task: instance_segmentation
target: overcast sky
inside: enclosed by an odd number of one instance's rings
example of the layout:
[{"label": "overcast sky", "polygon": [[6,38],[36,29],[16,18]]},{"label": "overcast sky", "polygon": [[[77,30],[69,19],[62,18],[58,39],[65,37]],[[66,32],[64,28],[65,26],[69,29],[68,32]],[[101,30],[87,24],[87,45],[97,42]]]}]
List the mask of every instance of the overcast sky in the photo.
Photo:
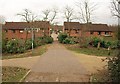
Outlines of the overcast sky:
[{"label": "overcast sky", "polygon": [[[0,15],[4,16],[7,19],[5,20],[10,22],[11,21],[15,22],[17,21],[21,21],[21,18],[15,15],[18,13],[22,12],[22,10],[26,8],[31,10],[41,18],[39,19],[42,19],[42,15],[41,11],[45,9],[54,7],[58,7],[60,12],[61,12],[64,6],[68,5],[72,7],[76,8],[75,4],[77,1],[81,1],[79,0],[0,0]],[[110,0],[89,0],[98,4],[97,9],[95,12],[93,20],[93,22],[98,23],[116,24],[117,24],[117,18],[112,17],[110,10]],[[60,14],[57,20],[57,22],[58,20],[61,25],[64,21],[63,17]]]}]

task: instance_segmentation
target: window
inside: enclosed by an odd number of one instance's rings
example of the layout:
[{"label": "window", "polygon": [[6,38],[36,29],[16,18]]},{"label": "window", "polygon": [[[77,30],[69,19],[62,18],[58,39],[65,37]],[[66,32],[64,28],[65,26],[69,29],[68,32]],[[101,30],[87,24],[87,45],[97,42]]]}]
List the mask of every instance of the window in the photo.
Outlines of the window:
[{"label": "window", "polygon": [[98,35],[101,35],[101,32],[98,32]]},{"label": "window", "polygon": [[25,31],[21,30],[18,32],[22,33]]},{"label": "window", "polygon": [[109,32],[105,32],[105,35],[109,35]]},{"label": "window", "polygon": [[12,38],[12,40],[15,40],[15,38]]},{"label": "window", "polygon": [[15,34],[15,30],[11,30],[13,34],[14,32]]},{"label": "window", "polygon": [[39,32],[39,29],[37,29],[36,32]]},{"label": "window", "polygon": [[94,32],[90,32],[91,35],[95,33]]},{"label": "window", "polygon": [[29,33],[31,33],[30,29],[28,32]]},{"label": "window", "polygon": [[40,29],[43,30],[43,28]]},{"label": "window", "polygon": [[5,30],[6,34],[8,31],[9,30]]},{"label": "window", "polygon": [[76,33],[79,33],[78,29],[77,31],[76,29]]}]

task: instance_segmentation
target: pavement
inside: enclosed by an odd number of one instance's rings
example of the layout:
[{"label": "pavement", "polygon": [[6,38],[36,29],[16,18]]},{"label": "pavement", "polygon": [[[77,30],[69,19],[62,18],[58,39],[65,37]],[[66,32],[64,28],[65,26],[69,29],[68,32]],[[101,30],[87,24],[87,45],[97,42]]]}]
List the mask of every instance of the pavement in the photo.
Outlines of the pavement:
[{"label": "pavement", "polygon": [[6,60],[2,60],[2,66],[12,66],[23,67],[31,70],[30,74],[28,75],[24,81],[27,82],[89,82],[90,74],[93,73],[99,69],[103,69],[102,68],[106,63],[101,61],[101,59],[104,59],[105,57],[90,56],[89,55],[81,54],[76,53],[68,50],[61,44],[57,42],[55,42],[49,46],[47,52],[40,56],[32,57],[22,58],[10,59]]},{"label": "pavement", "polygon": [[20,58],[8,59],[2,60],[2,66],[7,66],[20,67],[24,68],[31,69],[33,66],[37,61],[40,57],[41,56],[37,56],[33,57],[30,57]]},{"label": "pavement", "polygon": [[88,82],[89,80],[89,75],[87,71],[84,67],[80,62],[76,56],[70,51],[68,50],[62,45],[57,42],[54,42],[48,49],[48,51],[41,56],[31,69],[31,73],[30,74],[25,80],[25,81],[32,82],[54,82],[58,81],[63,82],[73,82],[71,81],[78,82]]}]

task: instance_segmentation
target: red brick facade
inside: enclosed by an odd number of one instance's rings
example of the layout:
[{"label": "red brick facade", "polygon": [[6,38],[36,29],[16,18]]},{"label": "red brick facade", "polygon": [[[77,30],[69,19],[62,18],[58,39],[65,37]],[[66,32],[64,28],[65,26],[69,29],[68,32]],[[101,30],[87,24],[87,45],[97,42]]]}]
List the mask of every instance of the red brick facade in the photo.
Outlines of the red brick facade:
[{"label": "red brick facade", "polygon": [[[29,28],[26,22],[18,22],[20,23],[16,22],[10,22],[6,23],[4,26],[3,24],[3,29],[2,30],[4,34],[4,38],[9,39],[26,39],[26,35],[28,39],[32,37],[32,31],[30,30],[25,30],[25,28]],[[35,37],[41,37],[45,35],[48,36],[50,35],[50,26],[49,22],[36,22],[35,21],[34,26],[33,28],[37,28],[34,30]],[[27,33],[28,31],[28,35]]]},{"label": "red brick facade", "polygon": [[114,38],[114,33],[115,31],[111,28],[108,27],[107,24],[90,24],[86,26],[86,24],[81,24],[78,22],[64,22],[64,32],[65,32],[71,36],[76,37],[81,37],[82,35],[87,36],[113,36]]}]

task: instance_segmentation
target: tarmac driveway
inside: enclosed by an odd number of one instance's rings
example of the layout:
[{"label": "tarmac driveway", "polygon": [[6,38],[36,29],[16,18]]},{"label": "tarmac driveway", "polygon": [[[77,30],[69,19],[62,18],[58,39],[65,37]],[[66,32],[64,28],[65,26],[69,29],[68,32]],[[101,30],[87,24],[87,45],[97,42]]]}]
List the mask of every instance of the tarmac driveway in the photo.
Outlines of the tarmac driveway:
[{"label": "tarmac driveway", "polygon": [[31,69],[31,72],[25,80],[25,81],[32,82],[53,82],[57,81],[64,82],[88,82],[89,80],[89,76],[88,72],[80,62],[78,58],[71,52],[68,50],[62,45],[57,42],[54,42],[48,49],[48,51],[41,56],[33,66]]}]

